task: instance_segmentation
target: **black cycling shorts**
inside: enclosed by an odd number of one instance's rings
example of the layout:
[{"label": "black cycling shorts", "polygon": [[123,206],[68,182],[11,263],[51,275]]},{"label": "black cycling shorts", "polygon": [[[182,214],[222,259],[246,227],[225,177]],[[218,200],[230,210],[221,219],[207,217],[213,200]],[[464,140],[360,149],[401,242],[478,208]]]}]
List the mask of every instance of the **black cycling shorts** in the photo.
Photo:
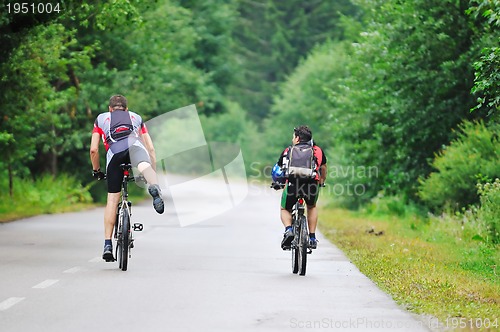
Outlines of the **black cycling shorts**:
[{"label": "black cycling shorts", "polygon": [[291,211],[294,205],[297,201],[300,196],[302,196],[306,202],[307,206],[311,207],[315,206],[319,196],[319,185],[318,181],[312,180],[307,181],[303,180],[295,179],[293,180],[289,180],[285,186],[284,190],[282,194],[281,203],[281,207],[286,210]]},{"label": "black cycling shorts", "polygon": [[[117,193],[121,191],[121,186],[123,178],[123,170],[120,165],[124,163],[131,163],[133,167],[137,167],[138,163],[145,162],[151,163],[149,156],[147,152],[144,148],[136,146],[131,146],[130,148],[124,151],[114,154],[111,159],[108,163],[106,171],[108,193]],[[130,157],[130,153],[132,153],[132,158]]]}]

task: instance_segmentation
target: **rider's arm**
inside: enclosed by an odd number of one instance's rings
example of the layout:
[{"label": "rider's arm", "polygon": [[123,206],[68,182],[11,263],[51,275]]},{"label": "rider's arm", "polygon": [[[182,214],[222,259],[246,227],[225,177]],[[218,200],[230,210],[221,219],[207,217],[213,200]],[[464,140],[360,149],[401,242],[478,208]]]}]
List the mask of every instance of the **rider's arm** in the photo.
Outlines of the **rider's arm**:
[{"label": "rider's arm", "polygon": [[286,148],[281,154],[277,162],[278,166],[283,167],[284,165],[284,159],[286,156],[288,152],[289,148]]},{"label": "rider's arm", "polygon": [[319,177],[319,181],[320,185],[324,185],[326,180],[327,174],[327,158],[324,152],[321,148],[319,148],[321,151],[321,163],[319,169],[320,176]]},{"label": "rider's arm", "polygon": [[148,152],[151,159],[151,165],[154,171],[155,170],[156,172],[156,155],[153,143],[149,133],[145,132],[147,133],[141,133],[142,139],[143,142]]},{"label": "rider's arm", "polygon": [[327,166],[326,164],[322,164],[320,167],[320,180],[319,182],[322,186],[325,183],[327,175]]},{"label": "rider's arm", "polygon": [[93,169],[94,170],[98,170],[100,169],[99,148],[99,143],[101,136],[99,133],[95,132],[93,133],[92,133],[90,149],[90,157]]}]

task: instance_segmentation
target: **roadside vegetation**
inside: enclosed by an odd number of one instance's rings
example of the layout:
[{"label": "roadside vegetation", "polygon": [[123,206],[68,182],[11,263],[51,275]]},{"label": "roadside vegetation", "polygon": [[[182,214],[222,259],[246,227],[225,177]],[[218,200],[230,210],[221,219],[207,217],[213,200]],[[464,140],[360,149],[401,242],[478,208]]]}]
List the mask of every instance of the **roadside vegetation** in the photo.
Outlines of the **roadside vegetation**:
[{"label": "roadside vegetation", "polygon": [[[359,212],[355,212],[332,208],[322,209],[321,214],[320,228],[327,238],[337,245],[360,270],[371,279],[383,290],[390,294],[398,303],[411,312],[432,316],[438,318],[442,326],[451,328],[455,318],[474,323],[466,326],[473,330],[488,321],[499,326],[500,308],[500,251],[496,245],[487,242],[480,234],[482,227],[474,222],[468,222],[452,217],[426,217],[411,213],[404,215],[394,211],[394,201],[382,202],[386,210],[381,212],[379,206]],[[495,325],[489,325],[495,331]]]},{"label": "roadside vegetation", "polygon": [[[12,195],[7,191],[0,191],[0,222],[6,222],[38,215],[80,211],[105,204],[107,194],[105,181],[93,182],[84,187],[76,177],[62,174],[57,177],[50,175],[45,175],[35,179],[23,179],[15,178]],[[132,184],[129,188],[129,194],[131,201],[138,202],[150,197],[143,188]],[[98,199],[93,199],[94,195]],[[1,184],[6,187],[5,183]]]},{"label": "roadside vegetation", "polygon": [[22,180],[15,178],[14,183],[12,197],[8,191],[0,191],[0,222],[10,221],[22,218],[43,214],[49,214],[80,210],[93,206],[93,201],[88,187],[84,187],[73,177],[62,175],[56,178],[50,175],[46,175],[34,180]]}]

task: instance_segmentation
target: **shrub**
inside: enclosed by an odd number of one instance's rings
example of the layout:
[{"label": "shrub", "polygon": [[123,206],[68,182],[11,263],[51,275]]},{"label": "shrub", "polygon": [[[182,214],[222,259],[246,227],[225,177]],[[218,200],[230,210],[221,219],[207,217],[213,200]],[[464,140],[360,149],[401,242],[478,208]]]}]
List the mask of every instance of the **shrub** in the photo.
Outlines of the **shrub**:
[{"label": "shrub", "polygon": [[409,200],[405,197],[399,196],[385,196],[381,191],[377,196],[371,199],[370,203],[364,205],[364,210],[369,214],[375,216],[396,216],[401,218],[410,217],[415,217],[423,215],[422,209],[417,205],[413,202]]},{"label": "shrub", "polygon": [[480,196],[480,205],[477,209],[472,209],[471,212],[475,221],[484,226],[487,232],[489,242],[496,244],[500,244],[500,180],[498,177],[494,182],[481,185],[480,183],[478,186],[478,192]]},{"label": "shrub", "polygon": [[92,198],[87,187],[83,187],[74,177],[66,175],[61,175],[55,178],[50,175],[45,175],[33,181],[29,179],[23,179],[15,178],[13,195],[11,198],[7,189],[0,192],[0,220],[10,220],[39,214],[63,212],[76,209],[80,206],[84,206],[92,203]]},{"label": "shrub", "polygon": [[432,164],[436,170],[426,179],[421,181],[419,195],[430,209],[441,211],[446,208],[458,209],[479,202],[479,196],[476,189],[476,183],[484,183],[491,179],[500,176],[500,143],[498,135],[487,127],[481,122],[476,123],[466,122],[460,126],[460,131],[457,138],[436,157]]}]

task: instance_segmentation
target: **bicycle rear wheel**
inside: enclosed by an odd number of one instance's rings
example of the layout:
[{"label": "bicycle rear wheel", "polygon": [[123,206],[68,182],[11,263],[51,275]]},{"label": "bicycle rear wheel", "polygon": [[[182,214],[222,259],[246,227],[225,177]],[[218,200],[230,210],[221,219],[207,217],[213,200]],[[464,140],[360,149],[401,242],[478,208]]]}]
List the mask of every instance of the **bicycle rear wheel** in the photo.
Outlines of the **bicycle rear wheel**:
[{"label": "bicycle rear wheel", "polygon": [[129,215],[127,209],[122,209],[122,227],[120,236],[118,240],[117,249],[118,258],[119,262],[119,268],[123,271],[127,271],[128,266],[129,250],[130,223]]},{"label": "bicycle rear wheel", "polygon": [[299,250],[297,246],[298,245],[292,244],[292,272],[293,274],[297,274],[299,270]]},{"label": "bicycle rear wheel", "polygon": [[307,258],[308,242],[308,238],[307,221],[305,216],[300,216],[299,223],[299,236],[297,248],[298,255],[297,263],[299,270],[299,275],[304,276],[306,273]]}]

